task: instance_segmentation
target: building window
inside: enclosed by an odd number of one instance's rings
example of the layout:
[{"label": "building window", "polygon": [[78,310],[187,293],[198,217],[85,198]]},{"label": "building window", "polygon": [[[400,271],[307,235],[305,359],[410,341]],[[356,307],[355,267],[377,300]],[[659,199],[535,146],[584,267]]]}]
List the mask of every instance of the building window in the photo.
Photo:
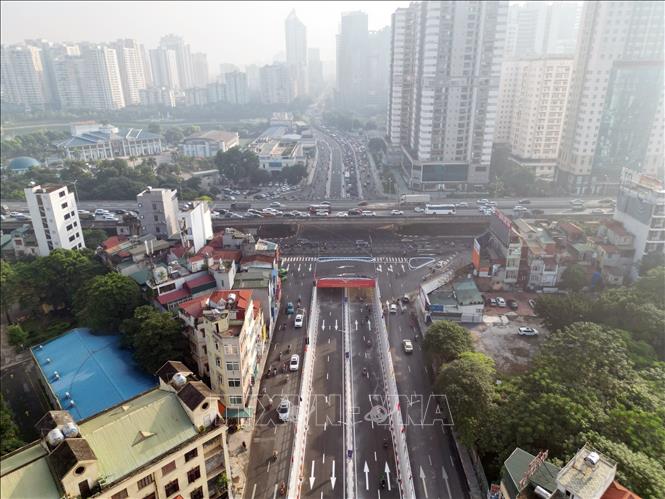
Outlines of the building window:
[{"label": "building window", "polygon": [[201,487],[198,488],[192,491],[192,492],[190,495],[190,499],[203,499],[204,495],[203,494],[203,488]]},{"label": "building window", "polygon": [[217,357],[216,356],[215,361],[217,367],[221,367],[221,361],[219,357]]},{"label": "building window", "polygon": [[197,457],[198,453],[197,448],[195,448],[185,453],[184,458],[185,456],[185,462],[187,462]]},{"label": "building window", "polygon": [[64,197],[65,195],[65,191],[63,190],[62,189],[59,193],[59,197]]},{"label": "building window", "polygon": [[201,475],[199,466],[198,466],[188,471],[187,475],[188,481],[189,484],[193,483],[200,478]]},{"label": "building window", "polygon": [[154,479],[152,474],[151,474],[141,479],[137,482],[137,486],[139,490],[146,487],[147,486],[154,482]]},{"label": "building window", "polygon": [[229,371],[237,371],[240,369],[239,366],[239,362],[227,362],[226,365],[226,369]]},{"label": "building window", "polygon": [[70,218],[71,218],[70,214],[65,214],[64,217],[65,220],[69,219]]},{"label": "building window", "polygon": [[176,465],[175,461],[173,461],[168,464],[162,467],[162,476],[165,476],[174,470],[175,470],[176,466]]},{"label": "building window", "polygon": [[66,225],[66,230],[68,231],[72,229],[73,227],[73,225],[71,224],[67,226]]},{"label": "building window", "polygon": [[61,207],[62,209],[66,209],[68,206],[67,202],[63,203],[62,202]]},{"label": "building window", "polygon": [[111,498],[114,499],[125,499],[129,496],[128,495],[127,489],[124,489],[112,495]]},{"label": "building window", "polygon": [[155,492],[153,492],[149,494],[148,495],[143,497],[142,499],[156,499],[156,496]]},{"label": "building window", "polygon": [[171,482],[170,482],[165,486],[165,490],[166,496],[170,496],[174,494],[179,491],[178,479],[176,479]]},{"label": "building window", "polygon": [[231,387],[240,387],[240,379],[238,378],[229,378],[228,381],[228,386]]},{"label": "building window", "polygon": [[218,375],[217,380],[218,384],[221,385],[223,384],[223,377],[220,375]]},{"label": "building window", "polygon": [[242,397],[240,396],[230,396],[229,399],[229,404],[234,405],[238,405],[242,404]]},{"label": "building window", "polygon": [[73,235],[69,237],[69,241],[71,242],[74,241],[75,237],[76,239],[76,235]]}]

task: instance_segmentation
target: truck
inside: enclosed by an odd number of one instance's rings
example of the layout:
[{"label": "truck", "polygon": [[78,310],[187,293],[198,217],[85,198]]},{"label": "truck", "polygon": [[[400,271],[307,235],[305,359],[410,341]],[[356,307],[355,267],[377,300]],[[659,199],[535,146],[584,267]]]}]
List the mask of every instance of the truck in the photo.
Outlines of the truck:
[{"label": "truck", "polygon": [[400,203],[403,204],[430,203],[430,194],[405,194],[400,196]]},{"label": "truck", "polygon": [[235,202],[230,204],[230,208],[236,210],[246,210],[250,208],[251,208],[251,203],[245,202]]}]

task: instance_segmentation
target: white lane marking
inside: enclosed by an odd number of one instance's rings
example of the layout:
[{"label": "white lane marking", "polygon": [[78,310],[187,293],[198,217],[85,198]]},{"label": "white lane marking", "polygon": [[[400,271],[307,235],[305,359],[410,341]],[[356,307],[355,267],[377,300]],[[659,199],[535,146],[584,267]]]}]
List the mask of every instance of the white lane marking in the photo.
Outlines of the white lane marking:
[{"label": "white lane marking", "polygon": [[377,461],[377,454],[375,450],[374,452],[374,459],[376,463]]},{"label": "white lane marking", "polygon": [[253,487],[252,495],[251,498],[254,499],[256,491],[257,486],[256,482]]},{"label": "white lane marking", "polygon": [[325,464],[325,454],[323,454],[322,457],[322,463]]},{"label": "white lane marking", "polygon": [[309,478],[310,486],[310,491],[313,487],[313,484],[315,480],[314,474],[315,468],[315,460],[312,460],[311,469],[311,473]]},{"label": "white lane marking", "polygon": [[329,378],[329,374],[327,372],[326,374],[326,380],[330,379]]},{"label": "white lane marking", "polygon": [[329,355],[327,355],[327,362],[329,362]]},{"label": "white lane marking", "polygon": [[271,463],[271,461],[268,462],[267,473],[271,472],[270,471]]},{"label": "white lane marking", "polygon": [[405,272],[406,272],[404,265],[405,264],[401,264],[402,271]]},{"label": "white lane marking", "polygon": [[327,421],[324,421],[324,433],[327,429]]},{"label": "white lane marking", "polygon": [[432,466],[432,462],[431,455],[428,455],[428,459],[430,464],[430,466]]},{"label": "white lane marking", "polygon": [[411,370],[410,365],[407,365],[407,367],[410,374],[411,372]]}]

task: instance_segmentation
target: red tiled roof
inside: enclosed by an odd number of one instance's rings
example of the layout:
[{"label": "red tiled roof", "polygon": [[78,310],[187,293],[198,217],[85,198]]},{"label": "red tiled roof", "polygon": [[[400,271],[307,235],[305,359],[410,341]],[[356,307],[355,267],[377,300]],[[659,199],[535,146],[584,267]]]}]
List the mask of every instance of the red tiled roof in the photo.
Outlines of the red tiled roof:
[{"label": "red tiled roof", "polygon": [[265,255],[259,254],[254,254],[256,255],[252,255],[244,256],[242,257],[241,264],[250,262],[255,261],[263,262],[272,264],[274,260],[274,256]]},{"label": "red tiled roof", "polygon": [[193,263],[199,261],[204,260],[205,256],[201,255],[198,254],[188,258],[188,262]]},{"label": "red tiled roof", "polygon": [[241,251],[237,250],[213,250],[212,256],[215,260],[219,260],[219,259],[227,261],[239,261],[242,255]]},{"label": "red tiled roof", "polygon": [[172,254],[178,258],[181,258],[187,252],[187,248],[186,248],[181,245],[175,245],[177,246],[173,246],[170,250]]},{"label": "red tiled roof", "polygon": [[131,256],[131,253],[125,250],[118,252],[117,256],[121,258],[126,258]]},{"label": "red tiled roof", "polygon": [[113,248],[117,246],[123,242],[127,241],[127,237],[115,235],[108,238],[104,241],[101,244],[102,247],[107,250],[111,248]]},{"label": "red tiled roof", "polygon": [[601,499],[640,499],[642,498],[625,487],[615,480],[612,483],[601,497]]},{"label": "red tiled roof", "polygon": [[252,290],[222,290],[199,296],[186,302],[180,304],[179,307],[181,309],[187,314],[193,317],[201,317],[207,301],[209,299],[215,302],[219,302],[222,298],[227,300],[229,294],[235,294],[237,298],[237,308],[245,311],[252,295]]},{"label": "red tiled roof", "polygon": [[214,276],[207,274],[188,281],[184,285],[190,290],[196,287],[206,284],[210,283],[215,282]]},{"label": "red tiled roof", "polygon": [[603,224],[618,235],[623,236],[631,235],[625,228],[621,222],[613,220],[604,220]]},{"label": "red tiled roof", "polygon": [[162,305],[166,305],[190,296],[190,291],[182,287],[182,289],[163,294],[157,297],[157,301]]}]

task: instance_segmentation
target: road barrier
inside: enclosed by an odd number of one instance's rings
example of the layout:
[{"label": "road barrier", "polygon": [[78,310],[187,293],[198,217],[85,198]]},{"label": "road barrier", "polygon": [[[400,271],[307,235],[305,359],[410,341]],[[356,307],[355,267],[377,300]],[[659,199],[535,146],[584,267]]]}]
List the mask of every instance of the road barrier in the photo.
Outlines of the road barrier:
[{"label": "road barrier", "polygon": [[385,313],[382,306],[379,288],[375,288],[373,311],[374,320],[379,330],[376,336],[378,341],[377,348],[384,378],[385,396],[389,420],[391,436],[396,462],[396,474],[401,497],[412,499],[416,497],[406,438],[406,428],[403,422],[395,376],[390,350],[389,338],[385,321]]},{"label": "road barrier", "polygon": [[288,498],[299,498],[301,488],[304,478],[304,466],[305,448],[309,423],[309,417],[313,375],[316,351],[316,343],[318,335],[318,319],[317,288],[313,287],[309,321],[307,331],[308,345],[306,341],[302,370],[302,375],[300,393],[300,403],[298,407],[298,413],[288,481]]},{"label": "road barrier", "polygon": [[343,375],[345,392],[344,397],[344,436],[346,451],[346,499],[353,499],[355,495],[355,457],[352,456],[355,451],[355,432],[353,416],[354,400],[353,402],[352,371],[352,358],[350,332],[350,314],[348,301],[349,297],[348,290],[345,289],[343,307],[344,329],[343,333],[344,367]]}]

